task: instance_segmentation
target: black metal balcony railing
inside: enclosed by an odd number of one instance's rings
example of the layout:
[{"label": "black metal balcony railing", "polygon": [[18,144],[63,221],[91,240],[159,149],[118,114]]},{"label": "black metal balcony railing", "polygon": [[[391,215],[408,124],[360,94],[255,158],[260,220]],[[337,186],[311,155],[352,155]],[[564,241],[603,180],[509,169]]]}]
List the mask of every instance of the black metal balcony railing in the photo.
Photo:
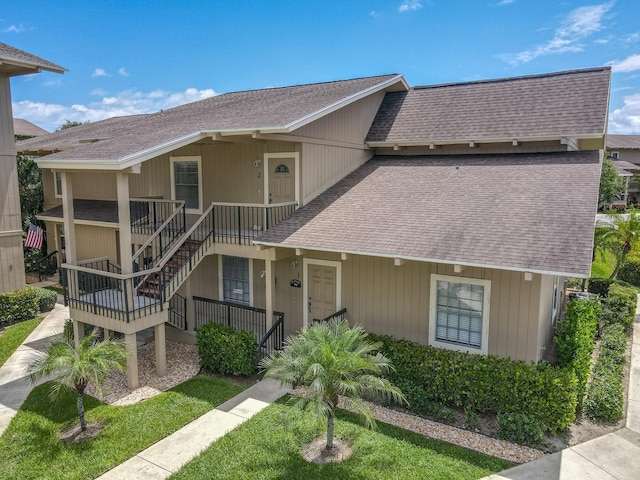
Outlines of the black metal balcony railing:
[{"label": "black metal balcony railing", "polygon": [[184,206],[184,201],[180,201],[157,199],[130,199],[130,213],[132,233],[144,233],[149,234],[154,232],[179,209]]},{"label": "black metal balcony railing", "polygon": [[239,330],[245,330],[255,333],[256,343],[259,347],[259,354],[263,356],[281,348],[284,340],[284,313],[273,311],[272,327],[267,330],[266,310],[249,306],[194,296],[195,320],[197,328],[208,323],[216,323],[233,327]]},{"label": "black metal balcony railing", "polygon": [[257,204],[245,204],[241,205],[222,203],[213,203],[214,223],[214,236],[215,242],[248,245],[265,231],[279,223],[293,214],[298,206],[295,202],[265,205]]},{"label": "black metal balcony railing", "polygon": [[344,308],[332,314],[321,320],[315,322],[315,323],[319,323],[328,322],[334,320],[342,321],[346,319],[347,317],[347,310],[348,309]]},{"label": "black metal balcony railing", "polygon": [[179,329],[183,330],[187,330],[187,323],[186,319],[187,311],[187,303],[186,298],[178,294],[174,294],[169,301],[169,307],[168,316],[169,318],[168,323],[173,326]]}]

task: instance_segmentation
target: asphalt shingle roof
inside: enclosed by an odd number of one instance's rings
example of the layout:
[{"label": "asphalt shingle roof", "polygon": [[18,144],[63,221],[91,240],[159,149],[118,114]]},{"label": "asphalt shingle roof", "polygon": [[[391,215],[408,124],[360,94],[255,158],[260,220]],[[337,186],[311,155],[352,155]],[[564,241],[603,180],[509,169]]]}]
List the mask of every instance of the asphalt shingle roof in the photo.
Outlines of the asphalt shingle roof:
[{"label": "asphalt shingle roof", "polygon": [[606,140],[606,144],[608,149],[640,149],[640,135],[607,135]]},{"label": "asphalt shingle roof", "polygon": [[259,238],[257,242],[293,247],[419,259],[474,265],[589,276],[591,252],[600,174],[599,151],[578,151],[531,154],[466,155],[450,156],[377,156]]},{"label": "asphalt shingle roof", "polygon": [[28,121],[23,119],[13,118],[13,123],[14,135],[18,136],[27,137],[33,137],[42,135],[50,133],[48,131]]},{"label": "asphalt shingle roof", "polygon": [[512,78],[412,88],[409,92],[388,92],[367,136],[367,142],[388,142],[392,143],[413,142],[480,141],[484,139],[501,139],[550,136],[554,138],[561,136],[604,134],[609,92],[610,68],[605,67]]},{"label": "asphalt shingle roof", "polygon": [[1,42],[0,43],[0,62],[5,63],[32,66],[55,72],[61,73],[65,71],[65,68],[39,57]]},{"label": "asphalt shingle roof", "polygon": [[[24,151],[63,149],[67,150],[47,156],[47,160],[116,160],[165,143],[189,134],[204,131],[243,130],[256,130],[268,128],[283,128],[307,116],[368,89],[395,78],[402,79],[398,74],[340,81],[227,93],[152,114],[117,118],[75,127],[48,135],[19,142],[18,149]],[[79,143],[79,139],[104,138],[94,143]]]}]

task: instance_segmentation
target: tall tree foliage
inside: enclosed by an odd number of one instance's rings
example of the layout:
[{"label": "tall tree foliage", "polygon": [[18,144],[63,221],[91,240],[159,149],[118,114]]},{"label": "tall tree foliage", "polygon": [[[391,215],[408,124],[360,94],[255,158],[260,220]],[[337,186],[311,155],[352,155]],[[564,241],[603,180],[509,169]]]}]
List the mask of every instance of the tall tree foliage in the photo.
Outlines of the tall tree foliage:
[{"label": "tall tree foliage", "polygon": [[62,389],[75,390],[77,394],[77,404],[78,414],[82,431],[86,431],[86,424],[83,397],[86,388],[90,383],[101,395],[106,385],[108,373],[114,370],[124,371],[126,367],[127,356],[124,343],[120,340],[108,340],[98,341],[96,329],[76,345],[71,335],[64,335],[62,339],[57,340],[51,343],[47,350],[27,367],[28,378],[33,383],[43,378],[52,376],[51,396],[56,396]]},{"label": "tall tree foliage", "polygon": [[601,206],[610,204],[615,200],[617,196],[623,194],[625,189],[624,180],[617,174],[612,160],[605,156],[602,166],[599,193],[599,205]]},{"label": "tall tree foliage", "polygon": [[369,407],[363,401],[363,397],[407,403],[401,391],[382,376],[392,368],[389,360],[378,350],[383,344],[367,342],[367,335],[361,327],[350,328],[347,321],[334,320],[303,329],[299,335],[287,337],[284,349],[264,359],[261,365],[266,371],[265,376],[279,379],[283,385],[293,387],[302,386],[304,391],[301,397],[292,397],[291,403],[297,411],[310,413],[327,421],[327,432],[326,449],[333,448],[335,409],[338,403],[338,397],[342,396],[345,406],[359,413],[365,425],[370,428],[375,427],[375,416]]},{"label": "tall tree foliage", "polygon": [[18,155],[17,159],[18,171],[18,179],[22,221],[25,226],[29,223],[36,223],[36,215],[43,211],[44,203],[42,179],[41,171],[33,159],[27,156]]},{"label": "tall tree foliage", "polygon": [[640,212],[634,209],[630,209],[626,214],[612,212],[608,214],[609,222],[600,224],[596,228],[594,242],[597,248],[602,251],[607,250],[614,254],[616,263],[614,270],[610,278],[616,278],[616,277],[621,266],[632,249],[639,245],[640,239]]}]

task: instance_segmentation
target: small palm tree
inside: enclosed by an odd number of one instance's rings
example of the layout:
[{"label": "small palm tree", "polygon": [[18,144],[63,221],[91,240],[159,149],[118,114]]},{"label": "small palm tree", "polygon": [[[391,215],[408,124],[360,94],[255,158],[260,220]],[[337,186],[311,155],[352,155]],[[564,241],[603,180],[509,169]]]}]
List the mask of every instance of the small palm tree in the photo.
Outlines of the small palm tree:
[{"label": "small palm tree", "polygon": [[265,376],[279,379],[283,385],[293,387],[302,386],[306,387],[305,392],[301,397],[290,399],[294,406],[300,411],[312,412],[315,416],[327,419],[327,432],[326,449],[333,448],[335,410],[338,402],[338,395],[342,396],[345,407],[356,411],[369,429],[375,427],[375,416],[369,407],[362,401],[363,397],[390,400],[406,403],[403,393],[382,376],[392,368],[389,360],[378,351],[382,344],[367,342],[367,335],[361,327],[350,328],[347,320],[334,320],[303,329],[299,335],[288,337],[285,342],[285,348],[265,358],[261,363],[261,368],[266,369]]},{"label": "small palm tree", "polygon": [[602,250],[610,250],[615,256],[616,262],[614,270],[610,278],[616,278],[619,270],[628,255],[631,251],[640,241],[640,213],[634,209],[630,209],[627,214],[623,214],[612,212],[608,214],[609,218],[609,223],[597,225],[594,240],[596,247]]},{"label": "small palm tree", "polygon": [[52,376],[52,383],[51,393],[52,397],[58,395],[62,389],[77,390],[77,407],[82,432],[86,430],[86,424],[83,399],[84,390],[90,383],[98,393],[102,394],[106,385],[108,373],[114,370],[124,371],[126,367],[127,355],[124,343],[119,340],[97,340],[97,329],[90,333],[76,346],[72,336],[64,335],[62,339],[53,341],[45,352],[27,367],[28,378],[33,383],[45,377]]}]

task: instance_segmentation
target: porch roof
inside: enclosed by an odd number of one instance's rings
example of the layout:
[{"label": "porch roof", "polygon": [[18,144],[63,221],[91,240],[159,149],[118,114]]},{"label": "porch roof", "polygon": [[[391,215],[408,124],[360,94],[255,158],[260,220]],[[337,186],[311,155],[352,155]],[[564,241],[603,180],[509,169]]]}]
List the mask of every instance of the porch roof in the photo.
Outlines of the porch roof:
[{"label": "porch roof", "polygon": [[394,90],[406,90],[408,86],[401,74],[388,75],[286,87],[226,93],[152,114],[114,118],[79,126],[19,142],[16,147],[19,152],[30,154],[51,153],[37,162],[41,167],[69,169],[124,169],[215,134],[285,133],[300,127],[368,95],[387,89]]},{"label": "porch roof", "polygon": [[10,76],[15,76],[36,73],[42,70],[46,70],[57,73],[64,73],[67,69],[49,61],[4,43],[0,42],[0,73]]},{"label": "porch roof", "polygon": [[[117,201],[101,200],[97,200],[73,199],[74,209],[74,220],[78,221],[106,223],[113,223],[116,227],[119,221]],[[38,218],[63,221],[63,206],[59,205],[39,214]]]},{"label": "porch roof", "polygon": [[530,154],[496,154],[445,156],[377,156],[256,240],[256,244],[420,260],[433,262],[586,277],[590,271],[600,172],[600,155],[598,151],[577,151]]}]

